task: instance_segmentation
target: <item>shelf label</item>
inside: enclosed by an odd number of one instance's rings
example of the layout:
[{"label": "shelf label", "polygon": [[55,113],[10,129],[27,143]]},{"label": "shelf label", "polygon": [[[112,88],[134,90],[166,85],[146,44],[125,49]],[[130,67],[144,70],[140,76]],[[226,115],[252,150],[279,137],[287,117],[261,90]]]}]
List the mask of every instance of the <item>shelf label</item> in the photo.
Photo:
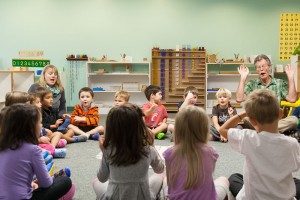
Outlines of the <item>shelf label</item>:
[{"label": "shelf label", "polygon": [[12,66],[15,67],[44,67],[49,64],[50,64],[50,60],[42,60],[30,59],[32,60],[28,59],[12,59]]}]

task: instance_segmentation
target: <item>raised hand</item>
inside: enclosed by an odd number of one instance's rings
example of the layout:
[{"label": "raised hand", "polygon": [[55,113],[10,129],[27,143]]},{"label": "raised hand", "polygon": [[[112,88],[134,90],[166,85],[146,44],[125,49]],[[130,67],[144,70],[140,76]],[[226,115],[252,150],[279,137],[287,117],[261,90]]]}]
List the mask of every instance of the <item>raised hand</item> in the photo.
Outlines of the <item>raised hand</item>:
[{"label": "raised hand", "polygon": [[151,108],[150,106],[151,111],[154,111],[157,106],[157,104],[155,103],[151,103]]},{"label": "raised hand", "polygon": [[249,73],[249,70],[247,66],[243,64],[244,65],[240,65],[238,68],[238,71],[241,76],[241,78],[246,78]]},{"label": "raised hand", "polygon": [[191,100],[194,96],[192,92],[189,91],[186,97],[187,100]]},{"label": "raised hand", "polygon": [[295,71],[294,67],[290,66],[290,64],[287,64],[285,67],[285,71],[288,78],[293,78],[294,76]]},{"label": "raised hand", "polygon": [[232,107],[228,107],[228,114],[231,115],[232,115],[234,110],[233,109]]}]

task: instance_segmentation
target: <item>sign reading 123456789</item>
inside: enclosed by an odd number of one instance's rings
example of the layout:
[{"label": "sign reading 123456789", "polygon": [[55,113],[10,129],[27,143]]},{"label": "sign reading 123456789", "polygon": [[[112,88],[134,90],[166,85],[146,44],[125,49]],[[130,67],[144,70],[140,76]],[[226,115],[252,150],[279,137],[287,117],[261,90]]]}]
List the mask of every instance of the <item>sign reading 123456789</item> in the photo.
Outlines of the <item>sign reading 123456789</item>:
[{"label": "sign reading 123456789", "polygon": [[12,59],[12,66],[15,67],[44,67],[49,64],[50,64],[50,60],[42,59]]}]

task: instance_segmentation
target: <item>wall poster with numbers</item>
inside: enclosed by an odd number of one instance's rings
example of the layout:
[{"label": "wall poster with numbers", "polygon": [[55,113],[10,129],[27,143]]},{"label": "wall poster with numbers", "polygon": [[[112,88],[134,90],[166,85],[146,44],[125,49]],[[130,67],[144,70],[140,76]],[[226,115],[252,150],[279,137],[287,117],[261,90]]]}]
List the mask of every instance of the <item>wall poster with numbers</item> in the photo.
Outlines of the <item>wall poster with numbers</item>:
[{"label": "wall poster with numbers", "polygon": [[279,48],[279,60],[284,61],[289,61],[291,56],[293,52],[300,43],[300,13],[281,13],[280,18],[280,27]]}]

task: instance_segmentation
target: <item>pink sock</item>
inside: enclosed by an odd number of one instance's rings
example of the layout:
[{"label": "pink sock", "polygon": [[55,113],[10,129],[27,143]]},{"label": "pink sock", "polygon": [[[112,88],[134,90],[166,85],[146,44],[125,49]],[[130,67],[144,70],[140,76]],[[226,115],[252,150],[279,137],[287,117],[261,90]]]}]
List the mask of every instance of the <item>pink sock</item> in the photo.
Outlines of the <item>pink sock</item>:
[{"label": "pink sock", "polygon": [[56,144],[56,148],[62,148],[66,146],[67,142],[65,139],[60,139],[57,145]]},{"label": "pink sock", "polygon": [[75,186],[72,182],[72,186],[68,192],[63,196],[58,200],[72,200],[73,197],[75,193]]}]

